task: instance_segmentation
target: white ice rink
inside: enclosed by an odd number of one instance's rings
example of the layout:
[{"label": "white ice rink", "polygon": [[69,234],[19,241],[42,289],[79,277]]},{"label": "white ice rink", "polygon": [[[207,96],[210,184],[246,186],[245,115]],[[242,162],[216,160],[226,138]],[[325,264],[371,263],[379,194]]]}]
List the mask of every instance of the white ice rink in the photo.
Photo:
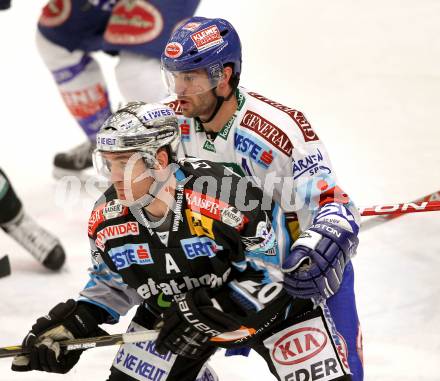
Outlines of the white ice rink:
[{"label": "white ice rink", "polygon": [[[238,29],[244,47],[242,84],[268,97],[303,111],[328,148],[341,183],[358,205],[408,201],[440,189],[440,2],[433,0],[376,0],[362,1],[340,0],[271,0],[204,0],[197,14],[228,18]],[[60,274],[53,274],[46,271],[8,237],[0,232],[0,255],[9,253],[12,264],[12,276],[0,280],[0,346],[19,344],[34,320],[60,301],[75,296],[86,281],[89,258],[86,224],[94,199],[85,192],[72,192],[64,200],[61,187],[51,176],[53,154],[83,141],[82,134],[65,109],[50,75],[39,58],[34,43],[35,25],[43,0],[13,0],[12,10],[0,14],[0,164],[10,177],[28,212],[60,237],[68,255],[68,264]],[[355,260],[358,308],[363,330],[365,381],[440,381],[440,212],[409,215],[360,234],[361,244]],[[116,347],[86,351],[79,363],[67,376],[36,372],[20,374],[10,372],[10,360],[0,360],[0,381],[105,380]],[[216,354],[211,364],[224,381],[274,380],[258,356],[228,358]],[[128,318],[109,328],[112,333],[124,331]],[[103,56],[107,70],[114,64],[109,58]],[[112,99],[116,105],[120,98],[115,92]]]}]

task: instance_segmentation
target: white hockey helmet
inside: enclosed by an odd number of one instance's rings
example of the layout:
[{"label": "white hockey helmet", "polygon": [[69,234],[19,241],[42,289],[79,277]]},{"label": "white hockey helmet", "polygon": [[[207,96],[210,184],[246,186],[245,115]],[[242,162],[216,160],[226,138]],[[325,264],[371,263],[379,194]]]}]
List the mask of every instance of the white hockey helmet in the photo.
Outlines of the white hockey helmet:
[{"label": "white hockey helmet", "polygon": [[120,152],[133,151],[140,152],[144,158],[147,167],[152,168],[155,162],[155,157],[158,149],[164,147],[169,147],[170,160],[174,160],[180,142],[177,117],[171,108],[162,104],[157,103],[147,104],[143,102],[130,102],[110,116],[103,124],[96,136],[95,166],[99,173],[101,166],[96,164],[101,152]]}]

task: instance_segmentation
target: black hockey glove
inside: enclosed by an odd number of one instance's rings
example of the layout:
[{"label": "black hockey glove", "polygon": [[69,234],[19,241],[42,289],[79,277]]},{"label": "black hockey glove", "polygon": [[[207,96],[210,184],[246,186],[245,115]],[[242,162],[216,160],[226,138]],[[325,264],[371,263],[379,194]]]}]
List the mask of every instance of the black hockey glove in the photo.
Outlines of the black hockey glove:
[{"label": "black hockey glove", "polygon": [[214,350],[215,346],[208,340],[212,337],[220,335],[222,333],[232,331],[239,329],[241,325],[233,318],[220,310],[214,307],[212,302],[205,288],[198,288],[176,297],[170,308],[163,315],[156,327],[161,329],[156,342],[156,350],[163,355],[169,351],[184,357],[197,359],[208,351]]},{"label": "black hockey glove", "polygon": [[98,323],[100,314],[106,313],[100,308],[88,303],[78,303],[71,299],[66,302],[57,304],[46,316],[40,317],[32,327],[31,331],[25,337],[22,344],[23,348],[30,351],[29,355],[14,357],[11,369],[14,371],[24,371],[37,370],[56,373],[66,373],[77,363],[82,352],[81,350],[62,352],[58,342],[69,339],[90,337],[106,335],[107,333],[98,327]]}]

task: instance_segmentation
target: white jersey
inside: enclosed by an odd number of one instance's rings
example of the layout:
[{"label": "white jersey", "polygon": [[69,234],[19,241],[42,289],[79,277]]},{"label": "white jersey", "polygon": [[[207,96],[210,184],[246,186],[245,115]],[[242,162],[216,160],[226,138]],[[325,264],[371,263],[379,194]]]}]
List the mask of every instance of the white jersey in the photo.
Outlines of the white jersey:
[{"label": "white jersey", "polygon": [[[236,93],[238,107],[232,118],[228,121],[214,139],[208,136],[202,126],[196,119],[184,117],[181,113],[178,100],[167,104],[174,108],[178,116],[182,143],[180,155],[195,157],[222,163],[242,176],[250,176],[258,186],[262,188],[268,199],[276,201],[286,217],[285,223],[278,221],[283,227],[277,226],[279,246],[290,246],[291,240],[297,238],[299,231],[304,231],[310,226],[320,207],[330,203],[344,204],[359,222],[359,216],[357,210],[344,192],[338,187],[336,177],[325,148],[303,113],[268,99],[258,94],[239,87]],[[278,206],[275,206],[274,217],[276,223]],[[288,235],[285,229],[286,224],[288,228]]]}]

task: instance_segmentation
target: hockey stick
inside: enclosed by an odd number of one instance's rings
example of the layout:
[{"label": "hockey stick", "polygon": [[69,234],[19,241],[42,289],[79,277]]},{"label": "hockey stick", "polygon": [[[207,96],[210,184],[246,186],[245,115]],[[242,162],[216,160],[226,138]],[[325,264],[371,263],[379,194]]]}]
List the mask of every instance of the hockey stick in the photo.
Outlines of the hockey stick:
[{"label": "hockey stick", "polygon": [[[59,342],[61,349],[66,351],[79,350],[115,345],[125,344],[156,340],[159,330],[147,330],[143,331],[125,333],[104,336],[67,340]],[[255,333],[255,329],[242,326],[237,330],[229,332],[226,332],[209,340],[216,342],[235,340],[241,338],[251,335]],[[0,347],[0,358],[12,357],[18,355],[25,355],[28,353],[23,350],[22,346],[10,346],[8,347]]]},{"label": "hockey stick", "polygon": [[[92,348],[123,344],[140,342],[152,340],[155,340],[159,332],[155,330],[145,330],[147,331],[142,331],[96,337],[68,340],[59,342],[61,349],[68,350],[83,350]],[[0,358],[4,358],[28,354],[23,350],[22,346],[10,346],[8,347],[0,347]]]},{"label": "hockey stick", "polygon": [[408,203],[385,205],[379,205],[367,208],[360,208],[360,212],[362,216],[377,216],[362,223],[361,227],[363,231],[374,227],[408,213],[431,211],[436,211],[440,210],[439,206],[440,204],[440,191],[437,191]]}]

